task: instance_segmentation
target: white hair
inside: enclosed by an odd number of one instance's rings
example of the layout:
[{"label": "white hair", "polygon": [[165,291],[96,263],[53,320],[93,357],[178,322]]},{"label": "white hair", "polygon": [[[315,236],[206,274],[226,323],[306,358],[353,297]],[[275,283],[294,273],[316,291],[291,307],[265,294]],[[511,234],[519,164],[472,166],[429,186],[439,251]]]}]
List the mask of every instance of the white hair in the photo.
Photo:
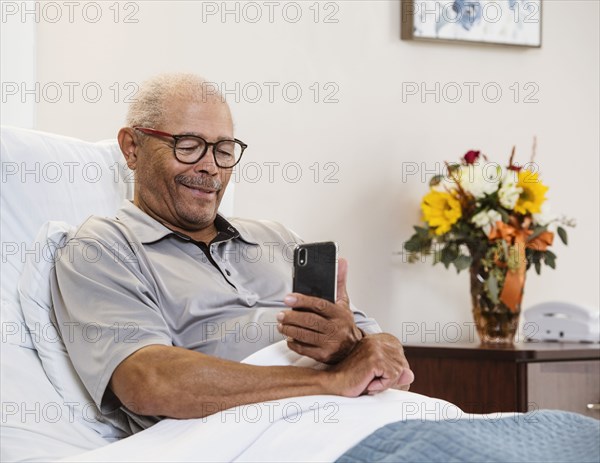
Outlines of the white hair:
[{"label": "white hair", "polygon": [[[142,83],[133,101],[130,105],[127,113],[126,122],[129,127],[147,127],[151,128],[160,126],[163,121],[165,103],[174,98],[183,98],[189,101],[205,102],[210,99],[217,98],[223,100],[220,93],[215,90],[215,86],[202,77],[191,73],[169,73],[156,76]],[[206,92],[209,87],[212,92]]]}]

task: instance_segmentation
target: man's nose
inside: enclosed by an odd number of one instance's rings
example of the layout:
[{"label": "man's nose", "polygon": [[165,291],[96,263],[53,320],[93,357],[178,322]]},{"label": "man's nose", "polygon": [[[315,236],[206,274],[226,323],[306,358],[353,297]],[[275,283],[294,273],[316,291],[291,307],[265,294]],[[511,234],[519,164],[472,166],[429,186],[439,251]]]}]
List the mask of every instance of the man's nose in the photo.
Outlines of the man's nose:
[{"label": "man's nose", "polygon": [[214,175],[218,173],[218,166],[216,165],[214,153],[214,146],[209,146],[206,152],[202,157],[196,164],[194,168],[194,172],[204,172],[210,175]]}]

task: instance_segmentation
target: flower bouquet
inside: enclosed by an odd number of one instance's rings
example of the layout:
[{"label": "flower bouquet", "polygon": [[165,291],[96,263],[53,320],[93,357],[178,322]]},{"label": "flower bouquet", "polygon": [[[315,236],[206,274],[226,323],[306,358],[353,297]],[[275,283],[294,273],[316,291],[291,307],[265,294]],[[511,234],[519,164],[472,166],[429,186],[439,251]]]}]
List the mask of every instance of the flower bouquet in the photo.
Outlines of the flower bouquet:
[{"label": "flower bouquet", "polygon": [[553,243],[554,233],[548,229],[557,224],[556,232],[563,243],[567,245],[567,232],[561,225],[573,226],[573,221],[552,216],[548,210],[545,196],[548,189],[540,180],[537,166],[532,161],[524,166],[513,164],[514,147],[508,165],[504,166],[491,162],[480,151],[468,151],[459,163],[447,164],[445,172],[432,178],[429,192],[422,198],[421,207],[425,226],[414,226],[415,233],[403,244],[410,262],[416,262],[420,256],[433,255],[433,264],[441,263],[447,268],[452,264],[458,272],[470,268],[473,313],[477,331],[482,343],[512,343],[518,325],[526,271],[533,266],[539,275],[543,264],[555,269],[556,255],[548,249]]}]

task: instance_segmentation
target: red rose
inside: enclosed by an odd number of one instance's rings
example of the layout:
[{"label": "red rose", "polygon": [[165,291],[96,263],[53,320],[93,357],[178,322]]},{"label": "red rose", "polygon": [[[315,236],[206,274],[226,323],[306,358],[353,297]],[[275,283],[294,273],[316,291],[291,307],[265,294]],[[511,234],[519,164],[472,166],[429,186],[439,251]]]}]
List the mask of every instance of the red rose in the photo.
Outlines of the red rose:
[{"label": "red rose", "polygon": [[476,162],[480,155],[480,151],[475,151],[471,150],[466,153],[463,158],[464,160],[467,164],[472,164]]}]

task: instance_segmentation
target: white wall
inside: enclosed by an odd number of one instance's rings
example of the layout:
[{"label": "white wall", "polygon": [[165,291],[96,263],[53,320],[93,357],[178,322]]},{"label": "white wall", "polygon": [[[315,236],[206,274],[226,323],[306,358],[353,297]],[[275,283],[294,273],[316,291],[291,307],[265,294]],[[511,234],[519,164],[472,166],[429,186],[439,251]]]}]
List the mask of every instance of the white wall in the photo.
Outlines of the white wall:
[{"label": "white wall", "polygon": [[[37,128],[92,139],[112,137],[123,122],[125,89],[158,72],[173,70],[195,71],[231,89],[258,82],[264,91],[261,101],[250,103],[253,91],[236,103],[230,94],[239,137],[250,145],[236,190],[235,206],[237,215],[280,220],[309,240],[335,239],[350,262],[350,294],[356,304],[377,318],[385,329],[400,335],[406,323],[425,323],[429,330],[437,323],[471,321],[467,276],[426,264],[410,265],[392,253],[399,250],[419,217],[419,200],[428,187],[417,175],[402,178],[407,166],[422,163],[430,171],[445,160],[455,160],[469,149],[481,149],[492,159],[503,163],[516,144],[518,162],[528,161],[533,135],[538,137],[537,159],[555,211],[577,218],[568,248],[557,243],[558,270],[528,275],[524,305],[550,299],[564,299],[599,306],[598,184],[599,124],[599,64],[598,1],[544,1],[542,49],[401,42],[399,1],[346,1],[319,5],[320,19],[315,24],[313,2],[301,2],[303,17],[296,23],[289,22],[294,11],[287,9],[288,21],[281,15],[285,1],[275,11],[272,24],[262,1],[263,18],[255,24],[248,21],[256,12],[247,10],[237,23],[231,14],[224,23],[218,15],[203,17],[202,2],[136,2],[126,11],[123,3],[117,23],[110,2],[102,2],[102,18],[92,24],[96,11],[76,14],[72,23],[64,20],[54,23],[42,20],[38,23],[38,79],[43,83],[76,82],[90,91],[86,98],[77,90],[72,100],[39,103]],[[456,81],[466,92],[459,103],[422,101],[416,96],[403,98],[403,83],[424,83],[428,88]],[[497,104],[486,102],[479,89],[470,103],[464,82],[497,83],[504,94]],[[298,84],[304,92],[298,103],[285,102],[280,89],[289,82]],[[337,90],[337,103],[324,103],[324,85],[330,81]],[[336,166],[335,183],[324,182],[325,162]],[[287,166],[288,179],[299,165],[303,173],[296,183],[286,181],[281,166]],[[278,82],[273,102],[269,101],[265,82]],[[538,88],[536,104],[523,102],[531,88]],[[315,82],[322,87],[317,104],[309,87]],[[93,88],[101,88],[102,96],[96,104],[86,101],[94,97]],[[333,13],[337,23],[323,23],[324,13]],[[261,180],[253,183],[256,164],[263,170]],[[516,103],[511,86],[516,82],[521,91]],[[269,163],[275,161],[273,182],[269,182]],[[204,8],[221,7],[222,2],[204,2]],[[124,23],[124,13],[130,13],[137,23]],[[315,182],[313,164],[319,163],[320,178]],[[115,81],[121,92],[114,102],[115,90]]]},{"label": "white wall", "polygon": [[[28,128],[33,128],[35,124],[35,108],[36,104],[35,83],[35,69],[36,57],[35,50],[36,34],[36,24],[34,20],[29,21],[21,19],[21,10],[34,9],[34,1],[25,2],[2,2],[1,9],[0,30],[0,80],[2,88],[2,103],[0,107],[0,120],[2,124]],[[27,94],[28,90],[33,90],[33,94]]]}]

